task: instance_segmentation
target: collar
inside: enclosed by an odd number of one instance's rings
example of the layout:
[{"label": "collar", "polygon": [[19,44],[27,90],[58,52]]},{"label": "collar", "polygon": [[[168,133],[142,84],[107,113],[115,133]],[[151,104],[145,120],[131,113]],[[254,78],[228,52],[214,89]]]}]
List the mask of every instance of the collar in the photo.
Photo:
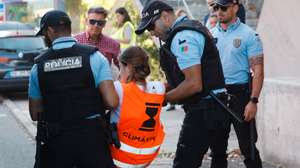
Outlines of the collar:
[{"label": "collar", "polygon": [[[91,40],[91,37],[88,32],[85,32],[85,35],[86,39]],[[99,42],[103,36],[103,34],[101,33],[98,38],[99,38]]]},{"label": "collar", "polygon": [[[226,31],[226,32],[231,32],[238,28],[241,23],[240,19],[237,17],[235,22],[229,25]],[[220,22],[218,22],[217,25],[218,30],[224,32],[225,32],[225,31],[221,26]]]},{"label": "collar", "polygon": [[182,16],[178,17],[172,25],[170,29],[174,28],[176,25],[184,20],[187,20],[189,18],[186,16]]},{"label": "collar", "polygon": [[73,37],[67,36],[69,37],[60,37],[56,39],[52,42],[52,46],[54,49],[58,47],[60,44],[67,43],[72,43],[72,45],[78,41]]}]

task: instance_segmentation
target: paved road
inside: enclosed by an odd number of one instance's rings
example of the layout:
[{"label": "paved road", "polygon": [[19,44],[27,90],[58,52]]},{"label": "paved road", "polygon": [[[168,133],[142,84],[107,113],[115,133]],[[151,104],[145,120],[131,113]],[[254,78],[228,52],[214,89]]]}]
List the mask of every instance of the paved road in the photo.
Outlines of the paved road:
[{"label": "paved road", "polygon": [[[150,167],[153,168],[170,168],[175,153],[180,127],[181,129],[182,120],[184,116],[184,112],[178,105],[175,111],[165,111],[165,107],[161,114],[161,118],[163,123],[165,127],[166,137],[164,142],[161,148],[161,153],[153,163]],[[17,93],[19,94],[4,95],[9,98],[22,116],[24,116],[29,120],[27,95],[25,93]],[[243,168],[245,167],[240,156],[236,155],[229,159],[229,168]],[[238,149],[238,147],[235,133],[232,131],[230,136],[229,143],[228,151],[230,152]],[[27,158],[27,162],[32,163],[34,149],[32,140],[31,142],[30,157]],[[210,158],[206,156],[203,163],[203,168],[209,168],[210,162]],[[264,163],[264,168],[276,168],[268,164]],[[26,122],[27,126],[28,124],[32,125],[32,122]],[[22,143],[17,145],[21,146],[27,145]],[[17,134],[24,134],[24,130],[23,132]],[[0,162],[0,168],[2,167]],[[33,136],[35,135],[31,135],[31,137]],[[1,122],[1,115],[0,120]],[[18,128],[21,130],[23,129]],[[1,157],[0,160],[1,162]],[[23,167],[25,166],[20,166]]]},{"label": "paved road", "polygon": [[17,123],[15,119],[8,110],[7,108],[0,104],[0,124],[1,122],[0,131],[0,168],[29,168],[33,167],[34,159],[35,146],[34,141],[30,138],[21,125]]}]

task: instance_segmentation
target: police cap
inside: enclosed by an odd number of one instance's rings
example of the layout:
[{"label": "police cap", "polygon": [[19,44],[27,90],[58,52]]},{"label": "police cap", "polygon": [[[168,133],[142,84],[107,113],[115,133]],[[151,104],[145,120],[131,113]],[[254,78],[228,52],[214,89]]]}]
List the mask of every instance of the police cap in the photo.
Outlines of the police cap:
[{"label": "police cap", "polygon": [[49,11],[45,14],[43,16],[41,19],[40,24],[40,29],[36,35],[37,36],[38,36],[42,35],[42,31],[46,28],[50,26],[68,25],[71,25],[71,21],[69,17],[65,12],[58,10],[51,10],[53,11]]},{"label": "police cap", "polygon": [[153,17],[154,19],[156,15],[157,17],[162,11],[173,10],[173,8],[169,5],[161,1],[155,0],[157,1],[153,1],[147,4],[142,11],[142,17],[141,21],[138,26],[137,30],[134,32],[137,34],[142,34],[147,28],[153,20]]}]

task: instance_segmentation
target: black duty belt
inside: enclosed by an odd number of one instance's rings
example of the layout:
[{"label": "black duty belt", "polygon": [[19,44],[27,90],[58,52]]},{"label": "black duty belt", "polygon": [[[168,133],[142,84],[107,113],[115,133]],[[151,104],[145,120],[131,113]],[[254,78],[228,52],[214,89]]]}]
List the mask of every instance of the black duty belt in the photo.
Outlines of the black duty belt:
[{"label": "black duty belt", "polygon": [[72,132],[78,130],[89,128],[91,128],[97,126],[98,124],[104,126],[105,122],[103,121],[105,120],[100,117],[96,118],[90,119],[83,119],[81,120],[56,123],[51,123],[43,121],[38,122],[38,124],[39,134],[40,134],[42,139],[46,140],[50,138],[55,137],[59,135],[61,135],[67,132]]},{"label": "black duty belt", "polygon": [[225,86],[227,90],[229,93],[232,92],[238,92],[244,90],[248,90],[249,88],[249,84],[247,83],[243,84],[230,84]]}]

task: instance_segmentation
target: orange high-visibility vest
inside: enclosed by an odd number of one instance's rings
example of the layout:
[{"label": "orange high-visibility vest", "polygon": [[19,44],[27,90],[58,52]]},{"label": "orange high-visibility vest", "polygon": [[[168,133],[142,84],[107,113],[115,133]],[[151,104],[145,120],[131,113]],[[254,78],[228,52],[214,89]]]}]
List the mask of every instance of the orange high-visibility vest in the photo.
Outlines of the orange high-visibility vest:
[{"label": "orange high-visibility vest", "polygon": [[164,100],[164,94],[157,94],[147,93],[141,90],[133,81],[129,83],[122,83],[123,95],[123,99],[120,110],[120,116],[118,124],[118,133],[121,144],[120,149],[115,148],[112,144],[111,148],[112,156],[114,160],[115,165],[122,168],[127,167],[133,168],[137,167],[142,168],[151,163],[157,155],[159,151],[160,145],[162,144],[165,134],[163,130],[163,126],[160,120],[160,115],[162,104]]}]

